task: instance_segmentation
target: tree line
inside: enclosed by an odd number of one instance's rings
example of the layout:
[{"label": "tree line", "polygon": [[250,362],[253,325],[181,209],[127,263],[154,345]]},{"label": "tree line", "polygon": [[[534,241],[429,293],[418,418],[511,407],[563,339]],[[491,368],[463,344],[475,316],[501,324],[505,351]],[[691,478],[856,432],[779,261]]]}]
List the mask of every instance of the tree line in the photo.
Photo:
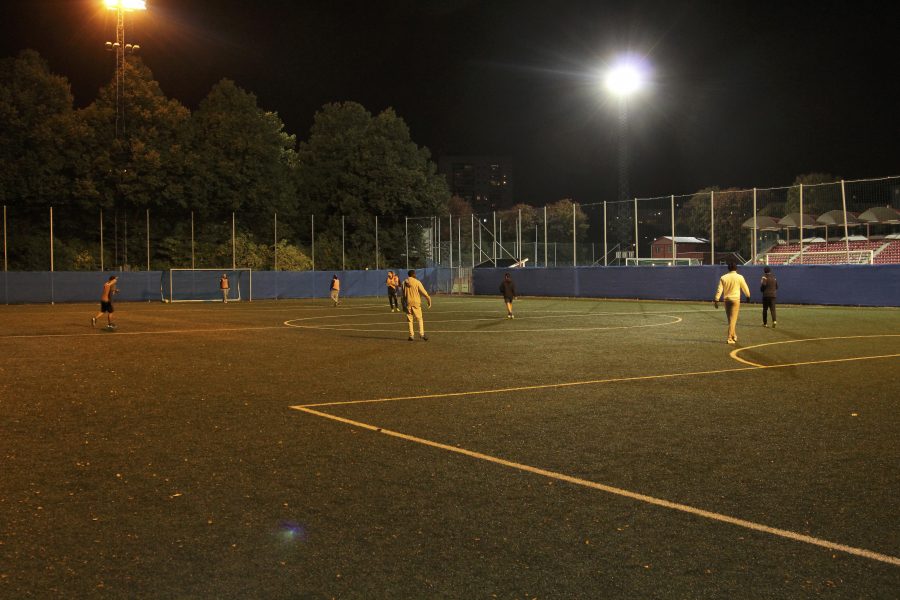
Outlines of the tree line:
[{"label": "tree line", "polygon": [[[240,267],[275,268],[275,251],[279,270],[311,269],[314,236],[316,269],[363,268],[378,264],[406,264],[407,240],[410,264],[422,266],[429,251],[430,217],[469,216],[473,210],[466,201],[452,197],[427,148],[416,145],[405,122],[391,108],[374,115],[355,101],[327,104],[316,113],[308,138],[302,142],[287,132],[278,114],[259,107],[256,97],[226,78],[216,84],[193,112],[164,94],[149,68],[136,56],[126,61],[122,97],[118,97],[115,77],[99,91],[94,102],[76,109],[68,80],[51,72],[45,60],[32,49],[0,61],[0,203],[8,209],[10,269],[44,271],[49,263],[47,207],[55,208],[53,247],[58,270],[99,269],[101,261],[106,265],[144,265],[144,247],[150,247],[152,268],[230,265],[234,251]],[[542,240],[570,241],[574,232],[579,242],[597,237],[598,222],[568,198],[547,205],[547,240],[543,240],[543,209],[521,203],[499,214],[506,224],[516,221],[523,231],[539,231]],[[705,188],[679,207],[679,235],[709,234],[709,191],[716,191],[717,247],[738,246],[744,237],[730,205],[740,203],[732,189]],[[633,242],[633,222],[623,217],[607,224],[611,236],[625,245]],[[670,229],[649,219],[641,225],[654,235],[669,235]],[[797,202],[791,191],[781,206],[769,205],[769,211],[790,211]],[[796,183],[834,180],[830,174],[799,176]],[[98,252],[102,225],[105,229],[104,258]],[[240,220],[232,241],[232,214]]]}]

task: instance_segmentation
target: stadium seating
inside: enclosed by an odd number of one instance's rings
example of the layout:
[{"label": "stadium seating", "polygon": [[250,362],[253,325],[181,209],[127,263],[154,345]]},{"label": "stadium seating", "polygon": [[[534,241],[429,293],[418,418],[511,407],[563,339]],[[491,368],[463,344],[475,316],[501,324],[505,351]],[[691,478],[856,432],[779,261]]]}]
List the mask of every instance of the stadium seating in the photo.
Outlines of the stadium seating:
[{"label": "stadium seating", "polygon": [[[849,241],[849,251],[860,251],[871,250],[874,254],[873,260],[874,264],[900,264],[900,240],[885,239],[881,240]],[[840,264],[846,261],[838,254],[820,254],[824,253],[839,253],[848,249],[848,245],[844,242],[823,242],[803,244],[803,264]],[[790,244],[778,244],[769,249],[767,264],[771,265],[786,264],[798,264],[800,257],[800,244],[795,242]]]}]

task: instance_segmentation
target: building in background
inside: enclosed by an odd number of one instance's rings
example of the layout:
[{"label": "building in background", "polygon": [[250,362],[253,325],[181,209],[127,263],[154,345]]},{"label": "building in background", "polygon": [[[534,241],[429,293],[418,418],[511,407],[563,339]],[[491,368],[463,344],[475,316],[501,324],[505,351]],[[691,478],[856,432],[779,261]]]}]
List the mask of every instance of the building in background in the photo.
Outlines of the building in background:
[{"label": "building in background", "polygon": [[514,204],[512,162],[509,157],[497,156],[443,156],[438,163],[439,172],[445,176],[451,193],[468,201],[476,214],[511,208]]}]

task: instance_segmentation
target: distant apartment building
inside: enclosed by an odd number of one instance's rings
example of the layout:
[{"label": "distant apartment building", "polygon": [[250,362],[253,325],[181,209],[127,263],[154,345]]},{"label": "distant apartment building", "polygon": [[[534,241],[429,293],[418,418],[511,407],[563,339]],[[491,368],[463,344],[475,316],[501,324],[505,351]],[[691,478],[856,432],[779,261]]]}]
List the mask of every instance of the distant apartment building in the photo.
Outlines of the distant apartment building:
[{"label": "distant apartment building", "polygon": [[488,212],[512,207],[514,203],[513,189],[512,162],[509,157],[487,156],[447,156],[440,158],[438,164],[439,172],[445,176],[451,193],[468,201],[476,213]]}]

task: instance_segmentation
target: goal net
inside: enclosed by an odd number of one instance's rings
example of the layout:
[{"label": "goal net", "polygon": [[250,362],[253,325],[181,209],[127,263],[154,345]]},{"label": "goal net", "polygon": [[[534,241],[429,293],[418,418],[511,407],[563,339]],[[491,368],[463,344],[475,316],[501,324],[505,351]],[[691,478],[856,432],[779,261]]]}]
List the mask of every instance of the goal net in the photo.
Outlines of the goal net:
[{"label": "goal net", "polygon": [[664,266],[687,265],[697,265],[701,264],[701,260],[694,258],[626,258],[626,266]]},{"label": "goal net", "polygon": [[223,275],[227,275],[229,287],[227,297],[228,301],[252,300],[252,270],[248,268],[234,269],[189,269],[171,268],[169,272],[169,289],[168,301],[173,302],[223,301],[223,293],[220,287],[220,280]]},{"label": "goal net", "polygon": [[773,253],[766,253],[765,258],[765,264],[769,265],[790,264],[874,264],[874,250],[851,250],[847,251],[803,252],[801,261],[801,252]]}]

